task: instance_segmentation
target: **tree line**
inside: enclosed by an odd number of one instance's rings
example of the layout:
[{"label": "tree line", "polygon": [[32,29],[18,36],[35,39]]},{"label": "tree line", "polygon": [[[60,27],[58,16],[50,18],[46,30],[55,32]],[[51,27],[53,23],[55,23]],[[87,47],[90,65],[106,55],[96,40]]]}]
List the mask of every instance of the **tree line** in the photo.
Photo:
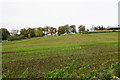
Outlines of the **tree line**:
[{"label": "tree line", "polygon": [[[0,31],[2,31],[2,40],[6,40],[10,41],[24,39],[34,37],[41,37],[51,35],[51,36],[54,35],[59,35],[59,36],[63,34],[74,34],[72,33],[76,34],[77,33],[84,34],[88,32],[89,30],[88,28],[87,31],[84,25],[80,25],[78,28],[78,32],[76,30],[76,26],[75,25],[71,25],[65,24],[67,25],[59,26],[58,29],[54,27],[47,26],[45,27],[31,28],[26,29],[24,28],[20,30],[20,32],[20,34],[18,34],[19,31],[17,30],[13,30],[10,32],[5,28],[1,28]],[[100,26],[98,27],[94,27],[94,30],[103,30],[106,29],[102,27],[104,26]]]}]

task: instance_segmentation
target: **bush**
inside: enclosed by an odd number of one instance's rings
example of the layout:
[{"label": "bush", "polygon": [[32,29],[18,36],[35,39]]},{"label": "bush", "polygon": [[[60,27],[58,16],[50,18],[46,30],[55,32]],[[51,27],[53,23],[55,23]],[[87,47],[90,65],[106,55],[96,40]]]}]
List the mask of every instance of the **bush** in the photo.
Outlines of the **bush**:
[{"label": "bush", "polygon": [[39,33],[35,33],[35,37],[39,37]]},{"label": "bush", "polygon": [[14,36],[14,40],[20,40],[20,37],[18,36]]},{"label": "bush", "polygon": [[45,33],[43,33],[43,36],[45,36]]},{"label": "bush", "polygon": [[18,36],[11,36],[11,35],[6,39],[9,41],[20,40],[20,37]]},{"label": "bush", "polygon": [[25,35],[20,35],[20,39],[25,39]]},{"label": "bush", "polygon": [[58,36],[61,36],[61,33],[58,33]]},{"label": "bush", "polygon": [[39,34],[40,37],[43,37],[43,34]]},{"label": "bush", "polygon": [[31,37],[31,35],[29,33],[28,36],[29,40]]},{"label": "bush", "polygon": [[9,36],[7,40],[9,41],[13,41],[14,39],[14,37],[13,36]]},{"label": "bush", "polygon": [[30,37],[35,37],[35,32],[33,31],[30,32]]}]

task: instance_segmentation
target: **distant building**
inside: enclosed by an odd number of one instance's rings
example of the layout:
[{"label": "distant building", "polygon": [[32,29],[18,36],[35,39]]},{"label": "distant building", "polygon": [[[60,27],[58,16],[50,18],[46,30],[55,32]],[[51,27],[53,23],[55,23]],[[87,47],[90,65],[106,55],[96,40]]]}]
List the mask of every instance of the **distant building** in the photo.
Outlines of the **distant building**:
[{"label": "distant building", "polygon": [[105,29],[108,30],[119,30],[120,32],[120,26],[109,26]]}]

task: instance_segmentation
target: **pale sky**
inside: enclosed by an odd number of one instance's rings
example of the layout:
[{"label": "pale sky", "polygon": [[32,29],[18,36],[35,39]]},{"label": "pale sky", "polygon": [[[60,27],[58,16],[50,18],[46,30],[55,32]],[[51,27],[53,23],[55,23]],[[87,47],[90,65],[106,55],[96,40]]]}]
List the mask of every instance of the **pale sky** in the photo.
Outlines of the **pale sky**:
[{"label": "pale sky", "polygon": [[29,27],[33,28],[49,26],[58,28],[60,26],[67,24],[72,25],[73,23],[77,27],[82,24],[86,26],[86,28],[91,28],[93,24],[95,26],[103,25],[104,27],[111,26],[117,26],[118,24],[118,1],[120,0],[0,0],[0,28],[7,28],[10,32],[12,29],[16,29],[21,30],[19,29]]}]

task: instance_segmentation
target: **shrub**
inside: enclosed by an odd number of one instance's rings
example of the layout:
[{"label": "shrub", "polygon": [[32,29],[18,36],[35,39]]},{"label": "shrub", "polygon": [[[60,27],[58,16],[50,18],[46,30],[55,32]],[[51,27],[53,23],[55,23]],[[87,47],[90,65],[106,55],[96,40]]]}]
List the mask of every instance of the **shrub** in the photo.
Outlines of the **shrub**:
[{"label": "shrub", "polygon": [[33,29],[30,33],[30,37],[35,37],[35,33]]},{"label": "shrub", "polygon": [[25,35],[20,35],[20,39],[25,39]]},{"label": "shrub", "polygon": [[13,36],[14,40],[20,40],[20,37],[16,35],[17,36]]},{"label": "shrub", "polygon": [[32,35],[28,34],[28,38],[31,38],[31,36]]},{"label": "shrub", "polygon": [[45,33],[43,33],[43,36],[45,36]]},{"label": "shrub", "polygon": [[43,34],[39,34],[40,37],[43,37]]},{"label": "shrub", "polygon": [[20,40],[20,37],[18,36],[11,36],[11,35],[6,39],[9,41]]},{"label": "shrub", "polygon": [[12,36],[10,36],[6,39],[9,41],[13,41],[14,39],[14,37]]},{"label": "shrub", "polygon": [[58,36],[61,36],[61,33],[58,33]]},{"label": "shrub", "polygon": [[35,33],[35,37],[39,37],[39,33]]}]

